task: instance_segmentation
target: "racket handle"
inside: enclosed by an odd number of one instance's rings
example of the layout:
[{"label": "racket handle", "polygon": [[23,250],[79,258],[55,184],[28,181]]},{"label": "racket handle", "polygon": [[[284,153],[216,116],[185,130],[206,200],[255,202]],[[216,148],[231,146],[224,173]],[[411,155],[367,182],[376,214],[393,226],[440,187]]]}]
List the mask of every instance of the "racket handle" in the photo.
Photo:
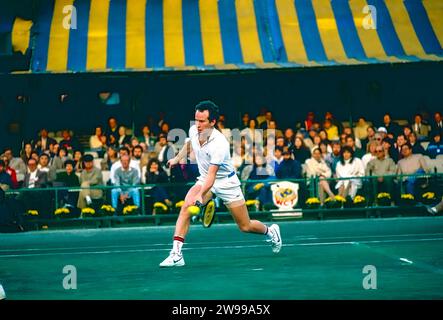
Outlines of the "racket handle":
[{"label": "racket handle", "polygon": [[203,208],[203,205],[200,201],[196,201],[195,205],[201,208],[202,206]]}]

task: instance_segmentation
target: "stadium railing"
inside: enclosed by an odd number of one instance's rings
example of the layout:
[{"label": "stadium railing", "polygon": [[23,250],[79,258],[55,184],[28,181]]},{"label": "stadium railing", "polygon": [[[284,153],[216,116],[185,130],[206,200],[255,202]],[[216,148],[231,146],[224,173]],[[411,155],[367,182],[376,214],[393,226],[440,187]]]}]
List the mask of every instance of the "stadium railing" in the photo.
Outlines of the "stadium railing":
[{"label": "stadium railing", "polygon": [[[338,194],[336,184],[340,181],[360,182],[355,197],[337,197],[320,199],[319,178],[315,177],[300,179],[271,179],[242,181],[242,186],[251,216],[270,220],[295,218],[322,219],[333,217],[378,217],[387,215],[426,214],[425,206],[439,203],[443,194],[443,173],[434,172],[414,175],[383,175],[384,185],[378,184],[379,176],[369,176],[346,178],[330,178],[326,179],[333,193]],[[125,207],[134,204],[129,202],[125,205],[114,208],[114,212],[104,213],[106,209],[111,211],[111,191],[116,186],[96,186],[83,189],[103,190],[103,198],[93,199],[93,203],[86,208],[94,209],[94,214],[89,214],[75,207],[76,197],[83,188],[77,187],[56,187],[8,190],[6,194],[7,199],[16,205],[15,214],[22,220],[38,229],[45,224],[62,224],[69,220],[79,226],[91,224],[100,227],[112,226],[121,223],[150,223],[157,225],[166,222],[174,222],[180,210],[180,206],[176,206],[177,202],[184,199],[186,192],[194,183],[176,183],[150,184],[130,186],[140,191],[140,208],[136,208],[132,213],[128,209],[123,213]],[[274,202],[279,196],[271,192],[271,186],[282,182],[291,182],[298,185],[298,190],[287,190],[287,186],[280,190],[280,198],[288,197],[296,202],[293,208],[279,209]],[[163,187],[174,200],[171,207],[154,203],[153,189]],[[230,215],[222,202],[216,199],[217,207],[216,222],[230,220]],[[59,210],[66,206],[66,195],[73,196],[75,206],[67,207],[70,213],[64,214]],[[411,188],[407,183],[414,180],[412,195],[407,195]],[[29,201],[34,202],[36,207],[30,206]],[[26,194],[33,195],[27,199]]]}]

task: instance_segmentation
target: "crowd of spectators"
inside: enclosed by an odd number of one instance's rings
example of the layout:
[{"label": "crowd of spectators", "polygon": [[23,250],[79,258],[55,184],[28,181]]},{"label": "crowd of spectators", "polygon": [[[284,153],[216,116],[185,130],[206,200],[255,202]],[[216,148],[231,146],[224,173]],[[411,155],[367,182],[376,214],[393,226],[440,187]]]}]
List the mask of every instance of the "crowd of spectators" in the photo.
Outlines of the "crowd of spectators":
[{"label": "crowd of spectators", "polygon": [[[413,117],[411,122],[400,125],[386,113],[380,123],[370,122],[361,116],[355,124],[341,123],[329,111],[322,117],[311,112],[295,128],[280,128],[271,111],[262,111],[256,118],[247,113],[243,114],[240,126],[230,126],[225,116],[221,115],[217,123],[218,128],[231,142],[237,128],[241,138],[232,143],[232,159],[241,180],[247,181],[245,190],[247,199],[259,199],[261,203],[272,203],[269,185],[273,179],[303,179],[302,192],[307,189],[312,180],[317,182],[316,189],[322,204],[326,197],[337,195],[354,198],[365,186],[376,192],[393,192],[396,183],[403,185],[408,193],[414,194],[418,188],[426,187],[426,183],[413,177],[400,177],[396,179],[384,176],[427,173],[432,171],[425,159],[434,159],[443,154],[443,124],[441,112],[436,112],[429,123],[425,123],[422,116],[418,114]],[[72,132],[63,129],[60,137],[51,136],[46,128],[41,129],[37,138],[24,142],[20,154],[13,154],[12,148],[6,148],[0,156],[0,188],[6,190],[21,189],[17,198],[22,204],[24,210],[50,203],[50,193],[41,192],[25,192],[29,189],[52,187],[82,187],[80,192],[60,191],[58,195],[62,204],[81,209],[105,198],[116,209],[129,201],[140,207],[140,190],[134,186],[145,184],[154,185],[148,192],[153,203],[160,202],[172,207],[186,195],[186,187],[177,183],[194,181],[198,175],[197,165],[190,160],[172,168],[166,166],[167,160],[174,156],[181,146],[168,140],[169,125],[163,118],[156,124],[144,125],[135,132],[120,124],[116,118],[110,117],[105,128],[97,125],[90,137],[88,146],[82,146]],[[102,191],[99,186],[115,186],[108,192]],[[365,181],[364,176],[377,177]],[[163,185],[167,183],[175,183],[175,187]],[[275,147],[269,150],[270,141]]]}]

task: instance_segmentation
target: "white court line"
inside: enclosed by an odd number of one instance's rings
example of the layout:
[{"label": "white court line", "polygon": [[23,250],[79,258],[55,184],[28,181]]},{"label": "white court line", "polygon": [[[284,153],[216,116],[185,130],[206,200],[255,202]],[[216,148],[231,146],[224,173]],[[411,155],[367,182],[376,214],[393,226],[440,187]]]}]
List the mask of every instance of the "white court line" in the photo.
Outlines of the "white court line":
[{"label": "white court line", "polygon": [[[149,243],[145,244],[123,245],[114,245],[92,246],[73,247],[51,248],[35,248],[13,249],[0,249],[0,253],[3,252],[26,252],[31,251],[35,252],[42,251],[49,251],[72,250],[81,250],[94,249],[131,248],[157,246],[170,246],[171,242],[166,243]],[[403,237],[426,236],[436,236],[443,235],[443,233],[425,233],[421,234],[400,234],[378,235],[363,235],[347,236],[325,237],[321,237],[319,238],[312,235],[300,236],[291,237],[291,239],[300,240],[324,240],[345,239],[368,238],[380,238]],[[264,240],[237,240],[235,241],[224,241],[221,243],[260,243]],[[192,245],[208,244],[208,242],[192,242]]]},{"label": "white court line", "polygon": [[[75,255],[100,254],[123,253],[155,252],[166,251],[171,251],[168,249],[152,248],[154,249],[145,249],[123,250],[92,251],[74,252],[37,253],[27,254],[10,254],[0,255],[0,258],[32,257],[39,256]],[[295,243],[283,244],[284,247],[305,246],[318,246],[341,245],[353,245],[375,243],[391,243],[406,242],[429,241],[443,241],[443,238],[424,238],[422,239],[409,239],[387,240],[352,241],[328,242],[306,243]],[[248,245],[226,246],[217,246],[195,247],[191,247],[183,248],[183,251],[194,250],[203,250],[226,249],[241,249],[248,248],[269,247],[269,245]]]}]

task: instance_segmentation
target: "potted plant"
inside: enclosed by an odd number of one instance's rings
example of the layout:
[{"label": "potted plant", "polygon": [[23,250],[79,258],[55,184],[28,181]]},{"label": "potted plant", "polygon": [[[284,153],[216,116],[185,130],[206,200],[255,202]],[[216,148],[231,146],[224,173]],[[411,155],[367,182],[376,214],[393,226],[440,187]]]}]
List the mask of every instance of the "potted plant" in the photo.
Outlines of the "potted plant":
[{"label": "potted plant", "polygon": [[308,210],[309,209],[317,209],[319,208],[321,204],[320,200],[316,197],[310,197],[312,198],[308,198],[305,203]]},{"label": "potted plant", "polygon": [[360,208],[366,207],[366,198],[362,196],[358,195],[354,198],[353,203],[353,207]]},{"label": "potted plant", "polygon": [[40,213],[36,210],[31,209],[29,210],[25,213],[25,215],[26,217],[32,219],[38,218],[39,214]]},{"label": "potted plant", "polygon": [[422,194],[421,198],[421,202],[425,205],[432,205],[438,202],[436,195],[434,192],[427,192],[423,194]]},{"label": "potted plant", "polygon": [[106,204],[101,206],[99,212],[101,216],[112,216],[114,215],[116,210],[110,205],[106,205]]},{"label": "potted plant", "polygon": [[402,194],[400,200],[400,206],[406,207],[415,205],[415,199],[413,195],[411,194]]},{"label": "potted plant", "polygon": [[82,209],[81,214],[82,217],[99,217],[100,215],[96,213],[96,212],[93,208],[87,207]]},{"label": "potted plant", "polygon": [[133,205],[128,205],[123,208],[122,215],[125,216],[134,215],[138,214],[139,208],[137,206]]},{"label": "potted plant", "polygon": [[70,218],[71,216],[71,212],[69,208],[63,207],[61,208],[59,208],[54,211],[54,216],[57,218]]},{"label": "potted plant", "polygon": [[380,193],[377,195],[377,199],[376,201],[378,206],[391,206],[392,198],[391,200],[391,195],[388,193]]},{"label": "potted plant", "polygon": [[344,197],[337,195],[333,197],[329,197],[325,200],[325,204],[326,208],[331,209],[335,209],[342,208],[346,200]]}]

